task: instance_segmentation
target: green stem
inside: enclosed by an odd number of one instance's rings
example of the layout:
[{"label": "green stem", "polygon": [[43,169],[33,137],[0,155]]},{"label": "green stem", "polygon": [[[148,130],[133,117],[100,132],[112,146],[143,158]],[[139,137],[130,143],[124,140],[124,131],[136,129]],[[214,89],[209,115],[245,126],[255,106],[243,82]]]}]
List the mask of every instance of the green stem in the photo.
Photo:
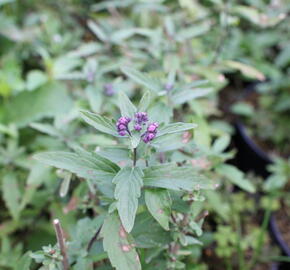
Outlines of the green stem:
[{"label": "green stem", "polygon": [[249,268],[247,269],[253,269],[253,268],[257,262],[259,254],[261,253],[261,250],[264,243],[265,233],[267,229],[269,222],[272,210],[271,211],[271,206],[273,202],[273,198],[271,195],[271,199],[269,201],[269,205],[268,205],[266,210],[265,211],[262,224],[261,229],[259,233],[258,240],[258,244],[255,250],[252,258],[249,264]]},{"label": "green stem", "polygon": [[133,150],[133,167],[137,166],[136,165],[137,159],[137,152],[135,147]]}]

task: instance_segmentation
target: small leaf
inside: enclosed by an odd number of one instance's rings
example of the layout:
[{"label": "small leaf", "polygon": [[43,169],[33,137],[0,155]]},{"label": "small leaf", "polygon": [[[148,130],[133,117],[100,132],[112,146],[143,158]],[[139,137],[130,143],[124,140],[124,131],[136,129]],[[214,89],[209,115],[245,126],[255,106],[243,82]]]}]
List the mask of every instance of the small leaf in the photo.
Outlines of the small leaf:
[{"label": "small leaf", "polygon": [[142,85],[155,92],[159,92],[159,91],[163,90],[160,81],[151,77],[150,76],[135,69],[130,67],[123,67],[122,66],[121,71],[131,79],[137,83]]},{"label": "small leaf", "polygon": [[65,197],[67,195],[69,188],[72,176],[72,173],[68,172],[66,172],[64,179],[62,181],[60,189],[60,197]]},{"label": "small leaf", "polygon": [[141,169],[137,167],[132,168],[128,167],[123,167],[119,172],[113,179],[113,183],[116,184],[115,193],[115,197],[117,201],[117,207],[120,218],[125,229],[128,233],[132,230],[138,206],[138,199],[141,194],[141,188],[143,185],[143,181],[142,179],[143,173]]},{"label": "small leaf", "polygon": [[218,173],[223,176],[228,180],[242,189],[248,192],[253,193],[255,192],[255,187],[248,179],[244,178],[244,174],[239,170],[235,167],[231,165],[223,164],[221,165],[219,165],[216,169],[217,173]]},{"label": "small leaf", "polygon": [[192,123],[187,123],[177,122],[175,123],[170,124],[163,126],[161,126],[158,130],[156,137],[159,137],[167,134],[171,134],[181,132],[192,129],[197,127],[197,125]]},{"label": "small leaf", "polygon": [[121,115],[127,117],[134,118],[134,116],[137,110],[135,106],[132,103],[125,93],[122,91],[120,91],[119,94],[118,99],[119,97],[119,107],[121,111]]},{"label": "small leaf", "polygon": [[149,190],[149,189],[145,191],[145,199],[146,205],[149,211],[152,215],[157,221],[165,230],[169,230],[169,222],[171,210],[171,200],[169,192],[166,190],[158,189],[160,190]]},{"label": "small leaf", "polygon": [[101,116],[98,114],[93,113],[86,111],[81,111],[81,116],[84,120],[86,122],[92,126],[96,129],[104,133],[106,133],[117,137],[119,136],[117,132],[116,127],[113,123],[112,121],[105,117]]},{"label": "small leaf", "polygon": [[138,110],[140,112],[146,112],[148,107],[149,107],[151,99],[151,95],[149,91],[146,91],[144,95],[142,97],[139,103]]},{"label": "small leaf", "polygon": [[231,138],[230,137],[228,134],[225,134],[221,136],[217,139],[215,141],[212,147],[212,150],[215,152],[220,153],[224,151],[228,146],[230,143]]},{"label": "small leaf", "polygon": [[13,218],[17,220],[19,218],[20,210],[21,210],[20,206],[20,202],[21,196],[16,176],[12,173],[7,173],[3,178],[2,190],[3,192],[3,198],[8,209]]}]

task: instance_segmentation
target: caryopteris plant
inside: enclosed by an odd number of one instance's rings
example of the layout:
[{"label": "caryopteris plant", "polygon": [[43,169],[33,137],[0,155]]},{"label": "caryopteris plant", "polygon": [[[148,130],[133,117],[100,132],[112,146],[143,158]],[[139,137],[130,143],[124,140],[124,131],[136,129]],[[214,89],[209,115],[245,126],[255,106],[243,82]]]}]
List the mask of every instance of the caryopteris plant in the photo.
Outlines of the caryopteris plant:
[{"label": "caryopteris plant", "polygon": [[116,122],[100,115],[86,111],[81,111],[81,116],[85,122],[92,126],[97,130],[110,136],[114,136],[120,144],[99,150],[88,151],[78,146],[74,146],[74,152],[49,152],[37,154],[35,158],[41,162],[69,172],[81,181],[87,181],[87,191],[94,199],[97,209],[94,214],[94,218],[86,217],[80,220],[76,226],[77,233],[70,236],[69,241],[65,242],[65,250],[58,235],[58,244],[54,247],[45,247],[43,251],[37,252],[32,255],[38,263],[55,267],[50,269],[64,269],[67,261],[72,269],[106,269],[106,260],[108,256],[112,266],[119,270],[128,270],[149,269],[150,264],[158,257],[157,265],[162,269],[180,269],[184,267],[183,259],[191,253],[181,247],[203,244],[197,238],[202,234],[201,226],[206,215],[202,208],[202,190],[213,189],[217,186],[213,181],[204,175],[200,175],[196,169],[188,162],[175,162],[173,157],[174,147],[170,149],[171,153],[165,156],[164,152],[160,152],[159,146],[165,143],[176,144],[175,140],[181,140],[181,136],[172,136],[172,134],[190,134],[197,125],[192,123],[172,123],[168,124],[152,122],[146,111],[150,104],[150,92],[145,93],[137,108],[124,93],[119,92],[119,106],[121,114]]}]

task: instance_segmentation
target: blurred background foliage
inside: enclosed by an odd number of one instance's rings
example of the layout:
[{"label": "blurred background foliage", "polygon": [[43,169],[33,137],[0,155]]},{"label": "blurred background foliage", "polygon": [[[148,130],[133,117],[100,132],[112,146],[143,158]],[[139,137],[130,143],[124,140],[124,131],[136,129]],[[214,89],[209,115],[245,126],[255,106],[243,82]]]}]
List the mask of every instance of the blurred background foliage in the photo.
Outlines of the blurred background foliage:
[{"label": "blurred background foliage", "polygon": [[[79,252],[85,250],[82,246],[91,236],[84,233],[92,224],[92,213],[104,213],[99,204],[92,199],[85,184],[73,177],[68,190],[64,193],[66,172],[53,170],[31,159],[34,153],[49,150],[72,150],[78,144],[87,149],[98,149],[117,161],[122,161],[124,156],[115,156],[109,145],[118,144],[114,140],[94,131],[79,120],[79,109],[86,109],[114,118],[118,117],[116,94],[123,90],[134,101],[138,101],[144,88],[154,92],[152,104],[148,111],[154,121],[169,123],[170,119],[199,123],[192,140],[188,145],[178,144],[160,146],[167,160],[179,162],[186,160],[203,173],[217,179],[220,184],[218,191],[206,193],[206,208],[210,214],[204,227],[203,247],[194,243],[186,244],[179,260],[171,269],[268,269],[273,261],[279,261],[280,252],[266,231],[270,212],[284,208],[289,218],[289,194],[290,110],[290,17],[290,3],[286,0],[157,0],[110,0],[106,1],[80,0],[47,1],[25,0],[0,0],[0,191],[0,269],[39,269],[40,265],[30,261],[27,251],[35,252],[46,246],[44,254],[50,254],[49,244],[54,245],[56,241],[51,221],[56,217],[60,219],[68,238]],[[215,166],[234,157],[236,150],[230,142],[234,131],[232,123],[238,119],[243,120],[248,132],[263,149],[276,158],[265,181],[252,173],[244,174],[232,165]],[[78,259],[73,269],[111,269],[99,242],[90,255],[95,268]],[[165,269],[162,249],[155,246],[142,264],[145,269]],[[178,95],[168,97],[166,90],[179,89]],[[150,237],[160,236],[166,245],[159,228]],[[145,233],[140,217],[139,234]],[[53,265],[54,258],[47,258],[47,265]],[[193,151],[194,147],[198,148],[198,155]],[[128,71],[123,66],[131,66]],[[140,246],[145,245],[140,238]]]}]

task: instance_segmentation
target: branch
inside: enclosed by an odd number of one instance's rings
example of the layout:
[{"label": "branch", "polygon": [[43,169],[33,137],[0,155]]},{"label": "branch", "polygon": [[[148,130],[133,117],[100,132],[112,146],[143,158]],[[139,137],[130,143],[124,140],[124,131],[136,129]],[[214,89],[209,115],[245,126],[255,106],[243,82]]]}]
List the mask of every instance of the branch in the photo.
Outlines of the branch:
[{"label": "branch", "polygon": [[59,220],[58,219],[54,219],[53,223],[55,230],[56,235],[57,237],[57,241],[60,248],[61,254],[63,258],[62,262],[63,266],[63,270],[69,270],[69,265],[68,260],[65,243],[65,237],[64,239],[62,228]]}]

